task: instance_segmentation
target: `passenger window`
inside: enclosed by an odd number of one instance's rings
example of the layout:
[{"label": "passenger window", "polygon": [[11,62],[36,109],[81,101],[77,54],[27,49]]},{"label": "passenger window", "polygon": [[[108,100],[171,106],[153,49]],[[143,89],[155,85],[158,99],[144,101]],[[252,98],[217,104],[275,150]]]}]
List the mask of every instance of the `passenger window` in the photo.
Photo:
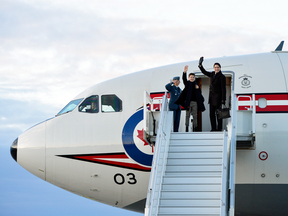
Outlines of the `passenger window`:
[{"label": "passenger window", "polygon": [[87,98],[80,104],[78,109],[80,112],[93,113],[98,113],[99,111],[99,97],[98,95],[94,95],[92,96],[91,96]]},{"label": "passenger window", "polygon": [[115,95],[103,95],[101,96],[102,112],[118,112],[122,111],[122,103],[121,99],[120,99]]}]

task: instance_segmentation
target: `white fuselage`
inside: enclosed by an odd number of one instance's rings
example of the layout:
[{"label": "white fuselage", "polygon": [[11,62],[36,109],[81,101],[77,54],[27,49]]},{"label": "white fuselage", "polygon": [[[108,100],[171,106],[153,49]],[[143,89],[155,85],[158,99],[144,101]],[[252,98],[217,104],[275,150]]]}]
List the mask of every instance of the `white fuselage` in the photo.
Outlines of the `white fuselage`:
[{"label": "white fuselage", "polygon": [[[69,112],[58,115],[29,129],[18,137],[17,152],[17,162],[31,173],[55,185],[79,195],[110,205],[135,211],[143,212],[149,179],[153,148],[141,138],[143,126],[143,91],[159,95],[165,93],[165,86],[175,76],[182,76],[184,66],[189,65],[188,73],[192,72],[196,73],[197,80],[201,80],[201,88],[205,101],[206,111],[202,113],[202,131],[210,131],[208,96],[209,90],[209,79],[202,74],[198,68],[198,61],[192,61],[141,71],[109,80],[91,87],[76,96],[74,100],[81,99],[74,109]],[[243,96],[255,94],[256,100],[255,131],[255,144],[253,148],[245,149],[237,149],[236,166],[236,213],[261,214],[270,210],[265,205],[274,203],[272,199],[278,203],[279,213],[287,211],[288,207],[279,203],[288,190],[288,173],[286,169],[288,147],[287,143],[288,137],[288,52],[271,52],[269,53],[212,59],[204,60],[203,65],[207,71],[212,71],[214,62],[220,62],[222,66],[221,70],[227,78],[227,105],[232,94]],[[245,118],[247,109],[251,102],[243,97],[239,102],[237,109],[242,110],[237,119],[238,131],[245,130],[246,125],[251,123],[249,119]],[[98,112],[79,111],[79,107],[90,95],[98,99]],[[180,131],[184,131],[184,121],[185,111],[182,111]],[[274,197],[270,197],[275,190],[280,193]],[[184,87],[181,79],[180,89]]]}]

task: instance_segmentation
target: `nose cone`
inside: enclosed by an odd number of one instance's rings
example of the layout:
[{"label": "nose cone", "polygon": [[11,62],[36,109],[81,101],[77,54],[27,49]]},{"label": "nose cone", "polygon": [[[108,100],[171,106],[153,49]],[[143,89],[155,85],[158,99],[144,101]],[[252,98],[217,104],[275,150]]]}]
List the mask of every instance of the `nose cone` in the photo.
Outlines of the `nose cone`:
[{"label": "nose cone", "polygon": [[11,157],[12,155],[13,159],[17,162],[17,153],[18,141],[18,137],[12,144],[11,148],[10,149]]},{"label": "nose cone", "polygon": [[45,170],[46,165],[45,142],[46,137],[45,132],[45,122],[37,125],[29,129],[19,136],[13,143],[11,147],[11,154],[13,158],[17,161],[17,163],[28,171],[40,178],[44,180],[46,175]]}]

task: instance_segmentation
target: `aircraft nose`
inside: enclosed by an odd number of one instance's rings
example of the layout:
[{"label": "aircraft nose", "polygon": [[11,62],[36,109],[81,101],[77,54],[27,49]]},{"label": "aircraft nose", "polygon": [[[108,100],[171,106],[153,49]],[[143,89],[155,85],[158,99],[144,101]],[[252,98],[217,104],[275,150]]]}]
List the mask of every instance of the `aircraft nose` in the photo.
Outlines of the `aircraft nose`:
[{"label": "aircraft nose", "polygon": [[10,150],[11,155],[13,159],[17,162],[17,153],[18,141],[18,137],[12,144]]},{"label": "aircraft nose", "polygon": [[45,180],[46,176],[46,148],[45,144],[46,140],[46,122],[44,122],[36,125],[26,131],[19,136],[13,143],[11,147],[11,154],[14,159],[17,163],[28,171],[40,178]]}]

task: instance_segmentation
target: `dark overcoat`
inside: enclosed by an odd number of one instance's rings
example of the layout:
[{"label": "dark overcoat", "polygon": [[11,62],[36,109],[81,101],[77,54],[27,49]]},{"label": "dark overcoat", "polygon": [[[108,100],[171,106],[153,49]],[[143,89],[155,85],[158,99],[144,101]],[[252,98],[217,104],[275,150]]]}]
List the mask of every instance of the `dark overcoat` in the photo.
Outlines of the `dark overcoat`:
[{"label": "dark overcoat", "polygon": [[177,110],[179,108],[181,111],[181,106],[179,104],[175,104],[176,101],[180,95],[182,91],[178,86],[177,88],[174,84],[173,86],[173,82],[168,83],[165,87],[169,92],[170,96],[169,105],[169,109],[172,110]]},{"label": "dark overcoat", "polygon": [[203,101],[204,103],[204,98],[201,92],[201,90],[200,88],[196,89],[195,86],[196,82],[189,82],[191,81],[187,80],[186,73],[183,72],[182,77],[183,82],[185,86],[185,87],[182,92],[178,99],[178,100],[174,103],[179,104],[187,110],[188,109],[190,105],[190,101],[192,93],[194,90],[196,93],[196,98],[198,111],[202,111],[201,112],[205,111],[205,107]]},{"label": "dark overcoat", "polygon": [[209,96],[209,98],[208,103],[213,106],[220,107],[222,101],[226,102],[226,79],[224,75],[223,75],[221,71],[215,74],[215,71],[211,72],[206,71],[203,66],[201,66],[199,67],[202,73],[207,76],[210,77]]}]

